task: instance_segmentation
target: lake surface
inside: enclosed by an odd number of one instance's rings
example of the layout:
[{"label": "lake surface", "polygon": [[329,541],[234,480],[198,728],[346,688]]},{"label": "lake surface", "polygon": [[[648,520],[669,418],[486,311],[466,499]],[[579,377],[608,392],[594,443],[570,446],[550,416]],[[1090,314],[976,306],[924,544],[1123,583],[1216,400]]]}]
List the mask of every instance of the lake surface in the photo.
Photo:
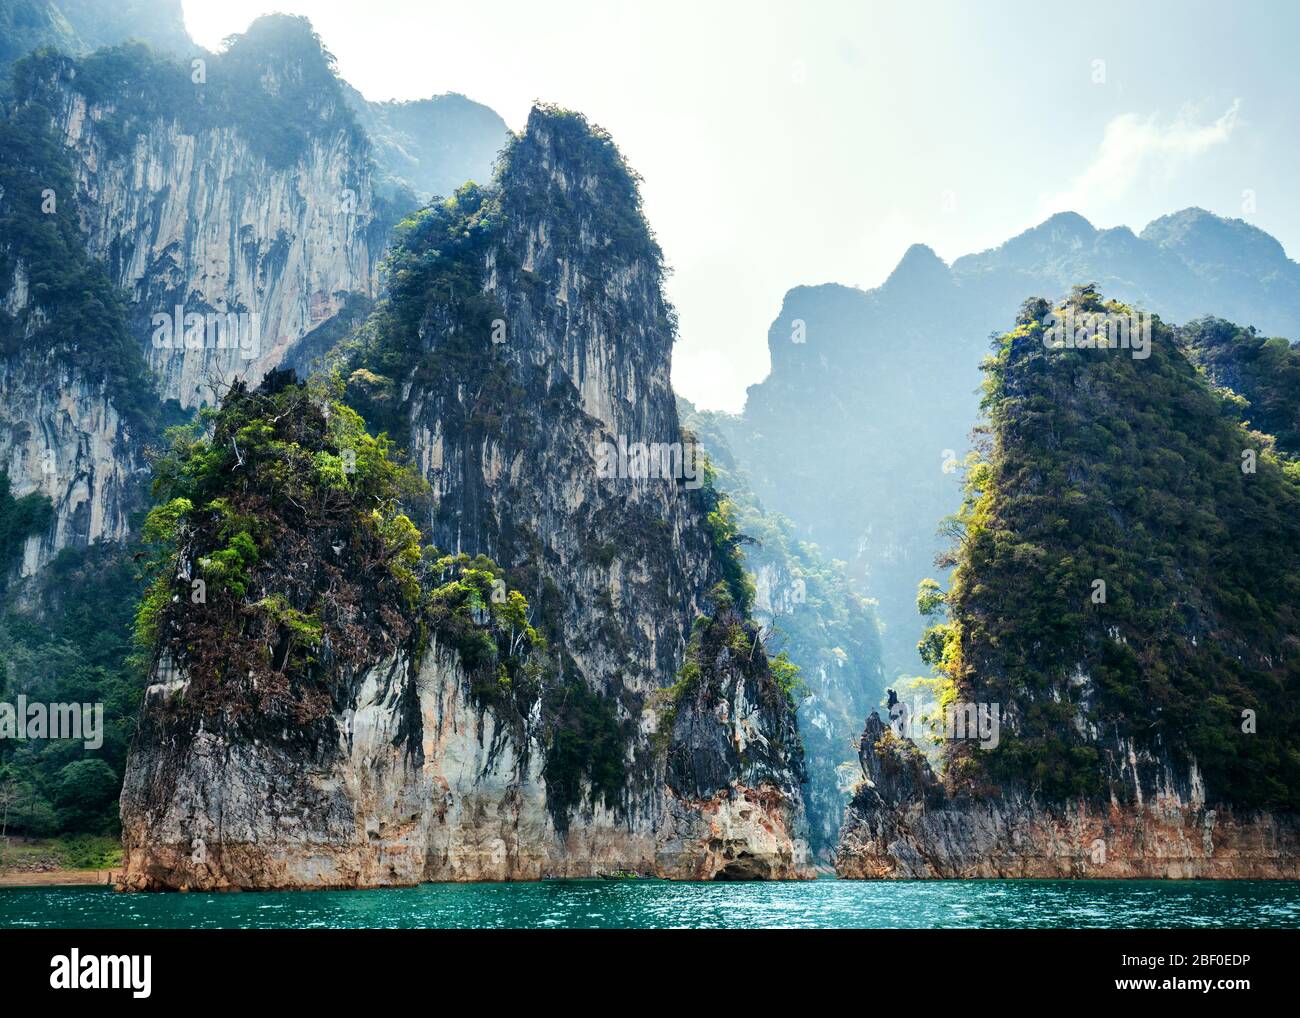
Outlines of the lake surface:
[{"label": "lake surface", "polygon": [[126,894],[99,887],[0,888],[0,927],[145,928],[861,928],[967,927],[982,928],[1300,928],[1300,882],[1008,881],[862,882],[823,879],[812,882],[770,883],[688,883],[586,880],[501,884],[426,884],[413,888],[358,891]]}]

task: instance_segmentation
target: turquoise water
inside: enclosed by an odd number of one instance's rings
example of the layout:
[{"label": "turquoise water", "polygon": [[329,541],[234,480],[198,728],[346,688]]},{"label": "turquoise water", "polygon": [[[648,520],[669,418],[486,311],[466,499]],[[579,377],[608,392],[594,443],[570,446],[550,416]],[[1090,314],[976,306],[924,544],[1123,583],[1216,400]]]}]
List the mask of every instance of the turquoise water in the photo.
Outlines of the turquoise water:
[{"label": "turquoise water", "polygon": [[406,889],[304,892],[124,894],[101,888],[0,888],[0,927],[151,928],[627,928],[908,927],[1059,928],[1300,927],[1300,882],[993,881],[859,882],[824,879],[805,883],[674,883],[655,881],[553,881],[507,884],[428,884]]}]

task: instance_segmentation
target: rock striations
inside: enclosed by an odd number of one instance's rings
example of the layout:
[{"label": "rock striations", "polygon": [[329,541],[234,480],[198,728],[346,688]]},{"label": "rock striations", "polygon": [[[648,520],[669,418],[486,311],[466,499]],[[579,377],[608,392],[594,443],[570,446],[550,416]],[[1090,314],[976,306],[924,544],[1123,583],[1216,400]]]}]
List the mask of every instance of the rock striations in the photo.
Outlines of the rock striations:
[{"label": "rock striations", "polygon": [[352,669],[329,713],[306,728],[251,734],[237,723],[180,724],[169,720],[192,691],[193,676],[159,672],[128,768],[122,802],[127,886],[138,888],[374,886],[432,880],[498,880],[633,872],[685,879],[791,878],[809,875],[803,836],[802,755],[791,699],[748,616],[750,597],[735,552],[736,537],[702,463],[681,433],[668,374],[675,319],[663,297],[661,255],[641,216],[636,181],[607,135],[567,111],[540,107],[506,152],[492,188],[467,187],[402,224],[388,266],[388,290],[359,334],[336,350],[351,404],[399,439],[430,491],[414,520],[429,540],[452,555],[488,556],[528,602],[531,622],[545,642],[527,667],[494,671],[434,624],[426,641],[395,647]]}]

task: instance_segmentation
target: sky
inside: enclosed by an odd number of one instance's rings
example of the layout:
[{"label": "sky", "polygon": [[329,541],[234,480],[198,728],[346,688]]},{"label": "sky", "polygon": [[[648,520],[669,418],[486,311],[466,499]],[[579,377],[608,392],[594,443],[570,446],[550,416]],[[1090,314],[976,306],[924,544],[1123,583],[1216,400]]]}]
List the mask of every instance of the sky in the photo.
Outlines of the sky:
[{"label": "sky", "polygon": [[672,269],[666,288],[681,321],[672,374],[677,391],[706,409],[741,410],[747,388],[768,374],[767,331],[788,288],[831,281],[868,288],[881,284],[910,244],[926,243],[947,261],[997,245],[1060,210],[1076,210],[1099,227],[1141,227],[1158,216],[1192,205],[1248,221],[1276,236],[1293,259],[1300,250],[1300,59],[1300,5],[1292,2],[1094,2],[790,0],[656,0],[652,2],[365,0],[182,0],[190,34],[208,49],[270,10],[307,15],[337,60],[340,74],[372,100],[413,99],[455,90],[491,107],[518,131],[536,98],[574,108],[608,130],[643,181],[644,208]]}]

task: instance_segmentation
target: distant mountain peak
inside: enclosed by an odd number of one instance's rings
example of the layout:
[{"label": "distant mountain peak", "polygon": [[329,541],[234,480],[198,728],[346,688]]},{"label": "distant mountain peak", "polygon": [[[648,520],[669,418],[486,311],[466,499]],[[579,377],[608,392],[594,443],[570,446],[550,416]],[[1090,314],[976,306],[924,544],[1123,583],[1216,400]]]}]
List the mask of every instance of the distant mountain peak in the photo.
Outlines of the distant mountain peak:
[{"label": "distant mountain peak", "polygon": [[1034,229],[1040,230],[1045,229],[1066,229],[1080,232],[1091,233],[1095,232],[1095,227],[1087,218],[1077,212],[1066,210],[1051,215]]},{"label": "distant mountain peak", "polygon": [[1082,243],[1095,237],[1098,231],[1092,223],[1079,213],[1072,211],[1062,211],[1052,215],[1037,225],[1008,240],[1002,247],[1012,248],[1030,244],[1049,244],[1058,245],[1064,241],[1076,241]]},{"label": "distant mountain peak", "polygon": [[1228,264],[1241,261],[1288,262],[1284,248],[1272,235],[1240,218],[1222,217],[1199,207],[1189,207],[1155,219],[1145,227],[1140,235],[1142,239],[1176,251],[1189,262],[1201,264],[1211,263]]},{"label": "distant mountain peak", "polygon": [[920,287],[945,284],[951,281],[949,266],[928,245],[916,243],[909,247],[884,284],[885,290],[896,290],[900,288],[910,290]]}]

